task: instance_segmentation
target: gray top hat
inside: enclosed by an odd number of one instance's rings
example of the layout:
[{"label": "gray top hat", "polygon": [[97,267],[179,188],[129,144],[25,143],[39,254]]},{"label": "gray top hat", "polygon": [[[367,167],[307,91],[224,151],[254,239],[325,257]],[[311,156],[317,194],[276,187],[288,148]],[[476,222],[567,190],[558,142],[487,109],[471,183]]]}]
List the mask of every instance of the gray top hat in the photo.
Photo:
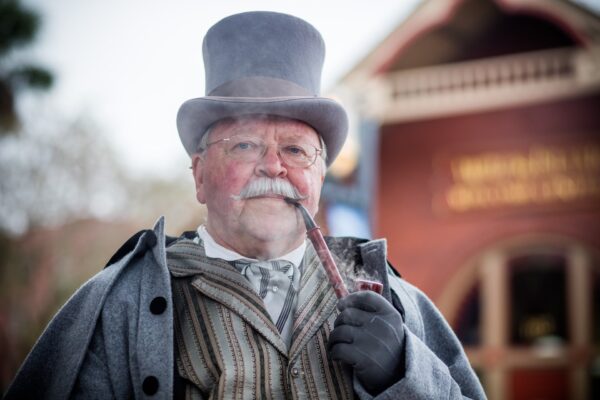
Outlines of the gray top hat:
[{"label": "gray top hat", "polygon": [[347,116],[341,105],[331,99],[319,97],[322,65],[324,61],[325,47],[321,35],[313,26],[298,18],[284,14],[272,12],[248,12],[230,16],[222,20],[209,29],[203,41],[203,53],[206,75],[206,96],[188,100],[180,107],[177,117],[177,126],[181,140],[188,154],[194,153],[201,137],[212,124],[224,118],[255,114],[267,114],[300,120],[312,126],[322,137],[327,147],[328,156],[327,165],[331,164],[339,152],[346,138],[348,126]]}]

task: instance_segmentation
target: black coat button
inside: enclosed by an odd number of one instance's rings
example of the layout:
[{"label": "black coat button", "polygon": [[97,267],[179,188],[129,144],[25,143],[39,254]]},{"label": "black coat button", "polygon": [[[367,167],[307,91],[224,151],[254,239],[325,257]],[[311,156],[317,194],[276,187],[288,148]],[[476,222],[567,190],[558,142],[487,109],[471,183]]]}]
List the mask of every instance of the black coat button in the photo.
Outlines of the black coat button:
[{"label": "black coat button", "polygon": [[161,296],[158,296],[153,299],[150,304],[150,309],[151,313],[157,315],[161,314],[165,311],[167,306],[167,302],[165,298]]},{"label": "black coat button", "polygon": [[142,387],[143,391],[146,395],[153,395],[157,393],[159,386],[159,382],[157,378],[153,376],[149,376],[144,379]]}]

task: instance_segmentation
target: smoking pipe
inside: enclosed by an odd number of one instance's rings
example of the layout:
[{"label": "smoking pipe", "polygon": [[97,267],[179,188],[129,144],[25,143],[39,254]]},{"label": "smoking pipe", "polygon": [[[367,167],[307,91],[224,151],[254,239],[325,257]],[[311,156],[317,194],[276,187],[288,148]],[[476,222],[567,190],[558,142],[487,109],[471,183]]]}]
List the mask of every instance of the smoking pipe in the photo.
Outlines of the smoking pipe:
[{"label": "smoking pipe", "polygon": [[321,231],[306,208],[296,200],[287,197],[284,198],[286,202],[295,206],[300,212],[306,225],[307,235],[314,247],[327,275],[329,281],[333,288],[338,299],[341,299],[349,294],[348,290],[340,274],[337,266],[326,243],[325,242]]}]

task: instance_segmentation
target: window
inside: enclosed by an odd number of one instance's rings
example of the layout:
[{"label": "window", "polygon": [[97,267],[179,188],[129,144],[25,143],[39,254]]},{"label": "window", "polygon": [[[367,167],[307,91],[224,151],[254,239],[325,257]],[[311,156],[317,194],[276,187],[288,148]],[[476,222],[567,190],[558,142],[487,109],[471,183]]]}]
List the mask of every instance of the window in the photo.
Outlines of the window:
[{"label": "window", "polygon": [[508,264],[510,272],[510,319],[510,342],[514,345],[544,345],[561,344],[568,340],[566,309],[567,304],[566,291],[566,259],[561,255],[532,254],[519,257],[509,260]]},{"label": "window", "polygon": [[460,310],[455,329],[457,335],[463,346],[475,346],[480,344],[480,289],[479,285],[476,285],[467,296]]}]

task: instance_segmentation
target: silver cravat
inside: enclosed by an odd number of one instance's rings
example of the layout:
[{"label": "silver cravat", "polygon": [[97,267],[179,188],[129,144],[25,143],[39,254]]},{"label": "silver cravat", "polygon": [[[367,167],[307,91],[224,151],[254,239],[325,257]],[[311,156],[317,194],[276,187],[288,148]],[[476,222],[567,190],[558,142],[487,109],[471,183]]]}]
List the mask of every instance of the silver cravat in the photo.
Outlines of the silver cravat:
[{"label": "silver cravat", "polygon": [[266,308],[274,323],[284,339],[289,343],[293,322],[291,317],[296,299],[296,295],[299,279],[299,272],[295,266],[290,262],[283,260],[265,261],[251,262],[243,259],[232,261],[233,265],[247,278],[257,293],[263,300]]}]

